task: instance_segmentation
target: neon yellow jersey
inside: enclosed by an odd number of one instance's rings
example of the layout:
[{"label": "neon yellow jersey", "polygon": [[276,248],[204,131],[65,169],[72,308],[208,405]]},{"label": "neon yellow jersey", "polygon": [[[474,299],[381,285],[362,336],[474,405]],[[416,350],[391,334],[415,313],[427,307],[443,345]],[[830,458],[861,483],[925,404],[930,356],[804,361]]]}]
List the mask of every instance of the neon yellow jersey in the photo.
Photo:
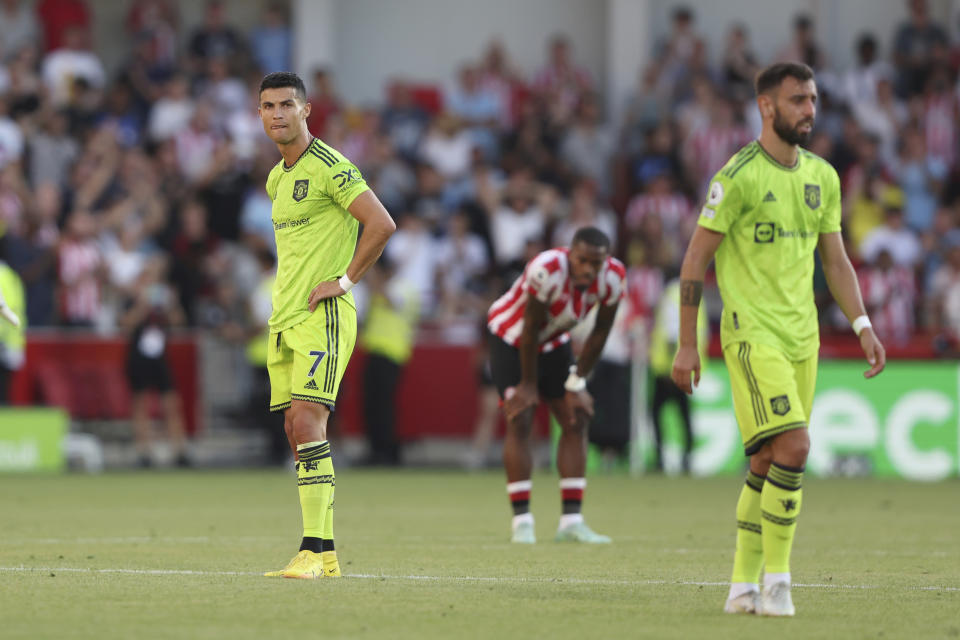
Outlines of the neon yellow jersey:
[{"label": "neon yellow jersey", "polygon": [[0,260],[0,292],[3,296],[7,305],[20,319],[20,327],[15,327],[4,320],[0,320],[0,364],[14,370],[20,369],[24,361],[25,351],[25,330],[27,323],[25,290],[20,276],[4,262]]},{"label": "neon yellow jersey", "polygon": [[[293,166],[285,167],[282,160],[271,171],[266,182],[266,190],[273,203],[272,216],[275,232],[278,259],[277,276],[272,295],[272,314],[269,322],[272,333],[298,324],[309,316],[308,301],[310,292],[318,284],[344,275],[356,248],[359,223],[347,210],[356,197],[369,189],[358,168],[337,152],[315,138]],[[344,297],[354,306],[352,294],[348,292]]]},{"label": "neon yellow jersey", "polygon": [[813,292],[814,253],[820,234],[840,231],[841,209],[839,178],[832,166],[814,154],[800,149],[795,167],[783,167],[754,141],[739,151],[714,178],[698,222],[702,227],[725,234],[716,253],[716,267],[719,287],[724,306],[721,323],[722,346],[741,341],[766,344],[779,348],[790,360],[797,361],[816,355],[819,349],[818,321]]}]

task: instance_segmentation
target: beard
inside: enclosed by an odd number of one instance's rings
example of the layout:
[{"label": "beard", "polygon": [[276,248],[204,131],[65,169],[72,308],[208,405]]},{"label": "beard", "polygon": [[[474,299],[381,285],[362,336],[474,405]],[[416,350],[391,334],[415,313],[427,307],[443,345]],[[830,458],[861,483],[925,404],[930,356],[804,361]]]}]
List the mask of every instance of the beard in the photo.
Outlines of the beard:
[{"label": "beard", "polygon": [[[805,145],[809,140],[812,134],[812,130],[813,120],[800,120],[797,124],[792,127],[784,120],[779,110],[775,110],[775,114],[773,124],[773,128],[775,132],[782,140],[791,145]],[[811,131],[806,133],[799,132],[799,127],[809,122],[811,125]]]}]

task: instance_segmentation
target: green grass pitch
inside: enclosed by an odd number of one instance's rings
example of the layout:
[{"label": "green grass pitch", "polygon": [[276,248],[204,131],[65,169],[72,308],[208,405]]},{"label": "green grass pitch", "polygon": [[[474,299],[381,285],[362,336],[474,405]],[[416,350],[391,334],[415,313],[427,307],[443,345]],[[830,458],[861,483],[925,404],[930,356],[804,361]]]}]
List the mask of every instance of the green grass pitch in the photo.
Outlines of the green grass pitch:
[{"label": "green grass pitch", "polygon": [[960,638],[960,482],[929,485],[877,480],[808,480],[793,561],[795,619],[770,619],[722,614],[734,538],[733,509],[742,479],[731,477],[704,479],[591,477],[585,511],[593,528],[613,536],[615,544],[596,548],[552,543],[560,505],[555,477],[535,476],[532,502],[540,543],[522,548],[508,544],[509,512],[502,473],[377,472],[344,469],[337,475],[337,544],[345,579],[303,581],[261,578],[259,572],[282,567],[298,548],[300,523],[294,475],[278,471],[107,474],[99,476],[7,476],[0,478],[0,636],[4,638],[344,638],[707,638]]}]

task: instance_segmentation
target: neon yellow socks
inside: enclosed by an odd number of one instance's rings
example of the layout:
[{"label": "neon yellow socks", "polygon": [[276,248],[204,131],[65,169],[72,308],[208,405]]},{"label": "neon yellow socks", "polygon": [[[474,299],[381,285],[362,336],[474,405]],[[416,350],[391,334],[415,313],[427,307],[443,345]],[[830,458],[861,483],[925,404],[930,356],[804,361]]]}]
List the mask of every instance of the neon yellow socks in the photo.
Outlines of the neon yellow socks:
[{"label": "neon yellow socks", "polygon": [[[297,452],[299,461],[297,466],[298,486],[303,522],[303,538],[324,539],[326,516],[331,506],[334,481],[334,471],[328,441],[306,443],[298,445]],[[328,528],[332,539],[332,520]]]},{"label": "neon yellow socks", "polygon": [[802,486],[803,468],[794,468],[772,463],[761,493],[762,536],[763,552],[766,574],[789,574],[790,557],[796,528],[796,520],[802,505]]},{"label": "neon yellow socks", "polygon": [[737,520],[737,530],[736,549],[731,583],[745,583],[753,585],[758,584],[764,557],[761,530],[761,493],[764,488],[765,477],[748,471],[746,481],[741,491],[736,510]]}]

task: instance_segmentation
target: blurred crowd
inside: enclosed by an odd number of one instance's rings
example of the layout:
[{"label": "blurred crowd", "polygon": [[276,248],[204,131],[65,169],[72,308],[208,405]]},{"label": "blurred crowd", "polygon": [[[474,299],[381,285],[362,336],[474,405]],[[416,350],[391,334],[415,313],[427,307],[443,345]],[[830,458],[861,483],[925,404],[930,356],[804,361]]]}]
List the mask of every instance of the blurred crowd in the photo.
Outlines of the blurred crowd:
[{"label": "blurred crowd", "polygon": [[[674,9],[671,30],[657,43],[628,103],[612,110],[591,72],[578,63],[574,42],[560,34],[547,42],[542,66],[531,75],[515,68],[504,45],[494,41],[472,61],[450,71],[449,87],[397,79],[386,85],[381,105],[354,105],[340,99],[332,71],[318,68],[306,79],[311,104],[310,131],[354,161],[400,226],[386,250],[392,274],[417,290],[420,324],[438,328],[453,339],[479,341],[485,309],[536,252],[568,242],[578,226],[595,225],[608,233],[629,270],[627,321],[649,322],[666,283],[676,275],[709,179],[735,151],[760,132],[751,81],[760,66],[779,60],[801,60],[816,70],[821,103],[811,150],[829,160],[842,176],[844,232],[874,325],[884,339],[902,343],[921,332],[945,352],[956,349],[960,328],[960,182],[958,156],[959,46],[930,18],[923,0],[915,0],[884,51],[878,33],[853,36],[857,65],[844,71],[830,64],[809,16],[793,17],[791,38],[772,60],[755,55],[746,26],[732,26],[720,55],[709,55],[692,10]],[[91,8],[82,0],[0,0],[0,255],[24,280],[30,326],[90,327],[106,333],[122,326],[128,309],[145,300],[190,327],[212,327],[242,341],[264,326],[263,284],[273,270],[273,225],[263,181],[280,156],[263,132],[256,110],[257,86],[264,73],[292,68],[289,6],[267,2],[255,27],[246,33],[233,25],[228,2],[207,1],[201,24],[183,24],[175,0],[134,0],[127,4],[124,25],[128,52],[117,72],[108,74],[91,35]],[[819,275],[814,282],[825,330],[848,328]]]}]

